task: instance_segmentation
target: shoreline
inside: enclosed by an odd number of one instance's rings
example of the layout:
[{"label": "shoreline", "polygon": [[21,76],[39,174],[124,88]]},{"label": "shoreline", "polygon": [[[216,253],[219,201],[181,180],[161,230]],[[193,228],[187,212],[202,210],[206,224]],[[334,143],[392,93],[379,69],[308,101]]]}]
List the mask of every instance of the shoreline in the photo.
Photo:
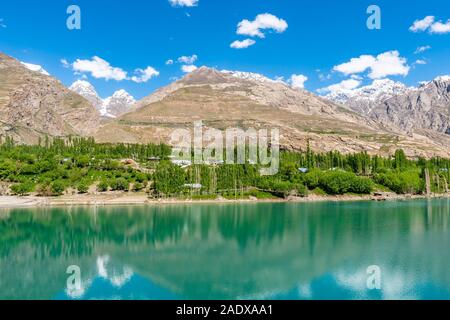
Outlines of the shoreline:
[{"label": "shoreline", "polygon": [[404,195],[390,194],[385,197],[381,197],[373,195],[342,195],[338,196],[324,195],[311,195],[307,197],[290,197],[286,199],[258,199],[254,198],[242,199],[226,199],[222,198],[201,200],[183,199],[151,199],[144,193],[133,194],[123,193],[115,193],[113,194],[65,195],[57,197],[17,196],[0,196],[0,209],[30,208],[43,207],[87,206],[114,206],[137,205],[167,205],[174,204],[178,205],[183,204],[233,204],[240,203],[244,204],[255,203],[299,203],[322,202],[343,202],[372,201],[376,202],[383,201],[399,201],[427,199],[450,198],[450,194],[434,194],[429,196],[423,195]]}]

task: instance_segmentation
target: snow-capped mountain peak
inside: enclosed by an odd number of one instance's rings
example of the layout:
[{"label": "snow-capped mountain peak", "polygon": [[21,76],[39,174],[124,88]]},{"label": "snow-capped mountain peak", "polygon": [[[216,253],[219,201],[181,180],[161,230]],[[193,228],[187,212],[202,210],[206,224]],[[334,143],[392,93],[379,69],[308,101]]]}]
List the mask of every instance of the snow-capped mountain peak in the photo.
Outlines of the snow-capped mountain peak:
[{"label": "snow-capped mountain peak", "polygon": [[325,97],[332,101],[344,104],[350,103],[369,104],[376,102],[385,100],[397,95],[405,93],[413,89],[406,87],[403,83],[394,81],[390,79],[377,79],[372,82],[372,84],[354,89],[345,89],[332,91],[327,95]]},{"label": "snow-capped mountain peak", "polygon": [[419,82],[419,88],[423,88],[427,86],[435,84],[440,85],[444,85],[444,86],[450,83],[450,76],[448,75],[442,75],[440,76],[439,76],[430,81],[425,81]]},{"label": "snow-capped mountain peak", "polygon": [[124,99],[122,100],[126,101],[131,104],[132,103],[136,102],[136,101],[133,96],[128,93],[128,92],[123,89],[121,89],[115,92],[114,93],[111,98],[120,99]]},{"label": "snow-capped mountain peak", "polygon": [[69,88],[69,89],[80,95],[90,102],[97,110],[100,110],[102,106],[103,102],[102,100],[96,91],[93,85],[88,82],[89,81],[81,80],[76,80]]},{"label": "snow-capped mountain peak", "polygon": [[96,93],[94,86],[87,81],[83,80],[77,80],[68,88],[72,90],[77,90],[81,92],[85,91],[90,93],[94,92]]},{"label": "snow-capped mountain peak", "polygon": [[76,80],[69,88],[69,89],[83,96],[87,96],[86,95],[99,97],[93,85],[88,82],[89,81],[81,80]]},{"label": "snow-capped mountain peak", "polygon": [[122,89],[115,92],[112,96],[107,98],[103,100],[103,105],[100,111],[103,115],[111,117],[116,117],[127,112],[133,104],[137,103],[136,102],[135,98],[126,91]]},{"label": "snow-capped mountain peak", "polygon": [[136,101],[128,92],[122,89],[115,92],[112,96],[105,99],[100,98],[93,85],[87,81],[83,80],[77,80],[68,88],[82,96],[94,105],[99,112],[102,116],[114,118],[128,111],[130,108]]},{"label": "snow-capped mountain peak", "polygon": [[354,89],[348,89],[336,90],[329,93],[325,98],[338,103],[346,105],[352,109],[367,114],[369,114],[376,105],[396,96],[404,94],[416,89],[407,86],[400,82],[397,82],[387,78],[385,79],[378,79],[373,81],[372,84]]},{"label": "snow-capped mountain peak", "polygon": [[362,98],[366,98],[372,100],[377,100],[384,99],[400,94],[404,93],[409,90],[403,83],[394,81],[389,79],[381,79],[377,80],[374,80],[372,84],[355,90],[354,97]]},{"label": "snow-capped mountain peak", "polygon": [[450,75],[442,75],[444,76],[440,76],[434,79],[434,81],[443,82],[450,82]]}]

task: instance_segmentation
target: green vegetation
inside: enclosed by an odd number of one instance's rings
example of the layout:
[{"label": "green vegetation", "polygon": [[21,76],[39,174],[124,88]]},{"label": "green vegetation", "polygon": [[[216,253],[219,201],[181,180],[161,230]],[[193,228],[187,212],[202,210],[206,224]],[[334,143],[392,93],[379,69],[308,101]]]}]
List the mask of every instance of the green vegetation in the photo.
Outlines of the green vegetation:
[{"label": "green vegetation", "polygon": [[369,194],[373,191],[391,191],[401,194],[421,194],[425,192],[427,176],[430,182],[430,191],[443,194],[447,189],[450,178],[450,160],[441,158],[409,160],[400,149],[390,158],[371,156],[366,153],[344,155],[337,152],[315,153],[308,148],[304,153],[281,152],[280,167],[279,172],[272,176],[261,176],[258,165],[193,165],[183,168],[170,162],[171,148],[165,145],[98,144],[92,139],[46,139],[46,140],[35,146],[16,145],[9,138],[0,145],[0,181],[9,185],[11,194],[20,195],[56,196],[72,190],[81,194],[87,193],[92,189],[98,192],[147,192],[150,196],[170,198],[175,197],[195,199],[214,199],[219,196],[230,199],[238,199],[252,197],[260,199],[283,198],[294,196],[304,197],[312,193],[318,195]]},{"label": "green vegetation", "polygon": [[136,184],[139,189],[144,188],[153,176],[149,173],[141,172],[130,165],[125,164],[123,160],[131,159],[150,169],[155,166],[154,159],[167,159],[172,150],[166,145],[98,144],[92,139],[73,138],[64,140],[62,139],[46,140],[35,146],[15,145],[11,139],[6,139],[0,146],[0,181],[8,183],[12,194],[25,195],[35,192],[38,196],[55,196],[63,194],[71,188],[79,193],[87,193],[92,185],[97,184],[97,191],[104,192],[111,190],[125,191],[129,190],[131,184]]},{"label": "green vegetation", "polygon": [[109,183],[105,180],[103,180],[99,182],[97,186],[97,191],[100,192],[105,192],[109,190]]},{"label": "green vegetation", "polygon": [[80,194],[83,194],[88,193],[90,185],[88,181],[86,180],[82,180],[84,181],[81,181],[78,185],[77,189]]},{"label": "green vegetation", "polygon": [[30,193],[34,190],[34,186],[32,182],[27,181],[22,183],[12,185],[11,188],[11,190],[13,194],[22,196],[26,195]]}]

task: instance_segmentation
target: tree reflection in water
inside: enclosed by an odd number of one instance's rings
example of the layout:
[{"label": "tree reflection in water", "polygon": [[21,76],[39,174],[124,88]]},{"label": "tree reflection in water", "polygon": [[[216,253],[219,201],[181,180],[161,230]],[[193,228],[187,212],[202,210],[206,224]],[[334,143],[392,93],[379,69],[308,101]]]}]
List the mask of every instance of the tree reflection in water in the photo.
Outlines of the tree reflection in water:
[{"label": "tree reflection in water", "polygon": [[[430,283],[443,289],[444,295],[450,288],[450,254],[448,250],[450,243],[449,200],[403,202],[317,203],[298,204],[290,203],[144,206],[114,207],[87,207],[40,209],[17,209],[1,212],[0,220],[0,298],[54,298],[63,291],[67,277],[65,273],[67,266],[74,264],[81,266],[85,278],[94,279],[99,277],[97,266],[99,257],[107,257],[112,271],[128,269],[126,280],[133,278],[131,274],[178,297],[207,299],[211,298],[232,299],[239,297],[321,298],[319,293],[301,296],[295,288],[303,288],[322,279],[329,285],[347,278],[343,275],[361,274],[369,265],[376,264],[382,266],[388,280],[398,275],[417,284],[412,290]],[[350,297],[373,298],[352,288]],[[142,298],[152,298],[151,294],[140,292]],[[400,290],[399,297],[410,297]],[[326,285],[319,290],[326,292]],[[388,297],[382,292],[379,297]],[[287,294],[292,291],[298,295]]]}]

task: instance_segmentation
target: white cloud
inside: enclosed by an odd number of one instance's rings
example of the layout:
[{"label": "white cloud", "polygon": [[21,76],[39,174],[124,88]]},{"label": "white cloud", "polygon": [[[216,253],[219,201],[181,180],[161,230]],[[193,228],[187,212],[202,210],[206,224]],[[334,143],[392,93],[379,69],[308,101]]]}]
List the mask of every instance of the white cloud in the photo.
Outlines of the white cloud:
[{"label": "white cloud", "polygon": [[428,29],[434,22],[435,18],[434,16],[426,16],[424,19],[420,20],[416,20],[413,24],[409,29],[410,31],[415,32],[424,31]]},{"label": "white cloud", "polygon": [[131,79],[130,80],[137,83],[144,83],[150,80],[151,78],[159,76],[160,73],[152,67],[150,66],[149,66],[145,69],[136,69],[135,72],[136,75],[131,77]]},{"label": "white cloud", "polygon": [[450,33],[450,19],[446,21],[448,22],[442,23],[444,22],[439,21],[431,25],[430,29],[430,33],[441,34],[443,34]]},{"label": "white cloud", "polygon": [[164,63],[167,65],[173,65],[174,63],[175,62],[171,59],[168,60]]},{"label": "white cloud", "polygon": [[4,19],[0,19],[0,28],[5,28],[8,26],[4,23]]},{"label": "white cloud", "polygon": [[242,41],[235,41],[229,46],[232,48],[238,49],[242,49],[247,48],[254,45],[257,42],[254,40],[250,39],[246,39]]},{"label": "white cloud", "polygon": [[405,58],[401,57],[399,51],[390,51],[381,54],[377,56],[375,63],[371,67],[372,72],[368,74],[371,79],[377,79],[384,78],[391,75],[400,75],[404,76],[408,75],[410,68],[407,64],[407,60]]},{"label": "white cloud", "polygon": [[178,62],[181,63],[192,65],[196,60],[197,62],[198,56],[194,54],[195,55],[189,56],[182,56],[178,58]]},{"label": "white cloud", "polygon": [[305,82],[308,80],[308,77],[300,74],[300,75],[293,74],[288,81],[291,86],[295,88],[299,88],[303,89],[304,87]]},{"label": "white cloud", "polygon": [[409,29],[410,31],[415,32],[423,32],[428,30],[429,33],[434,34],[443,34],[450,33],[450,19],[447,20],[447,22],[437,21],[435,21],[435,16],[428,16],[421,20],[416,20],[413,24]]},{"label": "white cloud", "polygon": [[265,36],[262,30],[273,30],[278,33],[284,32],[288,27],[288,25],[286,21],[266,12],[265,14],[259,14],[252,22],[246,19],[241,21],[238,25],[237,34],[241,35],[245,35],[255,37],[264,38]]},{"label": "white cloud", "polygon": [[320,81],[323,81],[330,80],[332,77],[331,73],[325,74],[319,69],[317,69],[315,70],[317,74]]},{"label": "white cloud", "polygon": [[90,73],[92,77],[99,79],[112,80],[121,81],[127,79],[127,72],[120,68],[111,66],[110,63],[100,58],[100,57],[95,56],[90,60],[85,60],[77,59],[72,65],[74,71],[82,73]]},{"label": "white cloud", "polygon": [[28,69],[35,72],[39,72],[40,73],[48,76],[50,75],[42,66],[34,64],[22,62],[20,63],[25,66]]},{"label": "white cloud", "polygon": [[369,77],[372,79],[379,79],[391,75],[401,75],[405,76],[408,75],[410,68],[407,64],[407,60],[405,58],[401,57],[398,51],[388,51],[377,56],[363,55],[357,58],[352,58],[350,61],[334,67],[333,70],[348,75],[362,73],[369,69],[370,69]]},{"label": "white cloud", "polygon": [[353,58],[348,62],[334,67],[333,70],[336,71],[340,72],[346,75],[348,75],[356,73],[360,73],[365,71],[373,65],[376,59],[373,56],[369,55],[361,55],[361,56],[357,58]]},{"label": "white cloud", "polygon": [[418,60],[416,60],[415,63],[417,65],[425,65],[428,63],[424,60],[420,59]]},{"label": "white cloud", "polygon": [[198,0],[169,0],[169,3],[174,7],[193,7],[198,5]]},{"label": "white cloud", "polygon": [[60,61],[64,68],[70,68],[70,64],[67,60],[63,58],[63,59],[60,60]]},{"label": "white cloud", "polygon": [[339,92],[348,92],[353,90],[357,88],[363,83],[359,80],[353,79],[348,79],[339,83],[331,85],[327,87],[317,90],[319,93],[324,94],[331,93],[331,94]]},{"label": "white cloud", "polygon": [[190,73],[196,70],[198,68],[194,65],[183,65],[181,68],[182,71],[186,73]]},{"label": "white cloud", "polygon": [[422,46],[418,47],[414,53],[415,54],[423,53],[424,52],[431,49],[431,46],[427,45],[426,46]]},{"label": "white cloud", "polygon": [[95,56],[88,60],[78,59],[71,64],[65,59],[60,60],[63,66],[67,68],[71,66],[75,75],[82,75],[85,79],[86,73],[97,79],[113,80],[120,81],[126,80],[138,83],[144,83],[157,76],[160,74],[157,70],[150,66],[149,66],[144,69],[139,68],[134,70],[134,75],[130,77],[128,76],[128,72],[118,67],[111,66],[110,63],[99,57]]}]

